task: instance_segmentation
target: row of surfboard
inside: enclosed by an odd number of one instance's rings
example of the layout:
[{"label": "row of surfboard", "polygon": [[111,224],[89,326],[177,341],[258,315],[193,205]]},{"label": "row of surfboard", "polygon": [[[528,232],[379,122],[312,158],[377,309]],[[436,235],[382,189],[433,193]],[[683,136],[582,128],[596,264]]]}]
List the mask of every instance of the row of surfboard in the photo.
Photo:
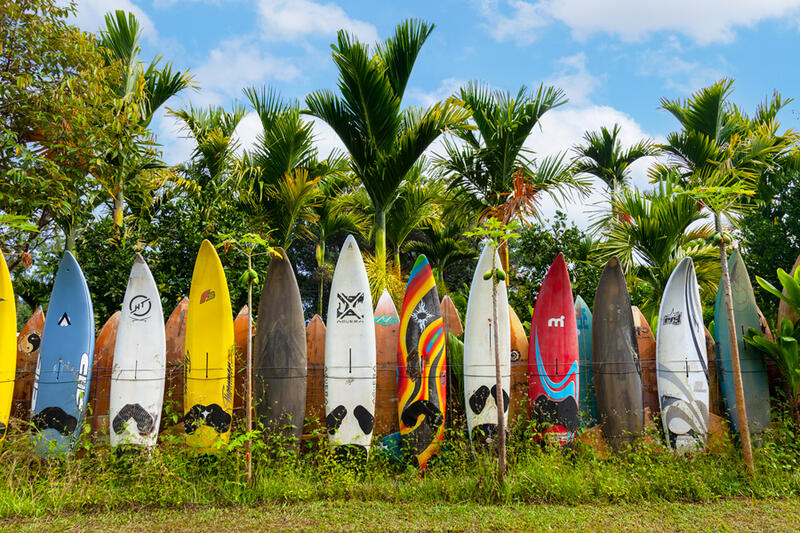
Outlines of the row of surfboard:
[{"label": "row of surfboard", "polygon": [[[573,302],[568,270],[559,254],[544,281],[535,306],[527,350],[520,354],[520,326],[514,328],[504,281],[497,285],[497,317],[492,312],[492,281],[482,275],[500,262],[487,246],[479,259],[470,293],[465,326],[463,378],[467,425],[474,444],[493,438],[498,408],[493,344],[500,348],[504,412],[518,408],[525,384],[531,414],[547,437],[566,444],[579,426],[602,421],[603,434],[614,448],[641,434],[644,422],[643,408],[660,409],[668,442],[680,449],[702,445],[708,428],[709,382],[700,302],[692,261],[686,258],[674,271],[662,300],[655,360],[656,380],[649,377],[652,367],[636,340],[649,328],[641,316],[634,315],[618,260],[607,263],[596,292],[594,316],[580,297]],[[376,421],[377,351],[396,353],[396,413],[400,431],[386,441],[423,467],[440,446],[447,409],[447,330],[430,266],[422,255],[413,267],[399,316],[387,292],[383,294],[374,313],[366,273],[356,241],[349,236],[342,249],[332,282],[324,347],[325,420],[331,442],[342,456],[367,455]],[[75,259],[66,252],[56,278],[41,341],[31,406],[34,442],[41,454],[70,450],[80,432],[91,374],[95,328],[88,289]],[[235,359],[233,322],[225,275],[213,246],[204,241],[195,264],[186,318],[183,406],[187,444],[207,452],[228,438],[233,414]],[[164,395],[166,349],[163,316],[157,287],[143,259],[137,253],[118,322],[110,380],[109,433],[111,444],[155,445]],[[285,252],[270,263],[260,303],[254,355],[256,410],[266,427],[279,428],[300,440],[305,412],[310,363],[299,289]],[[763,358],[740,344],[748,415],[757,432],[769,424],[769,400]],[[752,325],[753,291],[738,252],[730,257],[737,325]],[[0,388],[0,413],[7,413],[14,380],[13,355],[4,335]],[[723,334],[720,348],[723,392],[736,429],[734,396]],[[12,301],[11,310],[3,309],[0,333],[16,330],[10,281],[0,284],[0,306]],[[395,394],[383,387],[378,392],[378,410]],[[717,305],[717,324],[725,324],[724,306]],[[527,358],[527,369],[520,380],[519,363]],[[656,382],[657,406],[652,400],[652,381]]]}]

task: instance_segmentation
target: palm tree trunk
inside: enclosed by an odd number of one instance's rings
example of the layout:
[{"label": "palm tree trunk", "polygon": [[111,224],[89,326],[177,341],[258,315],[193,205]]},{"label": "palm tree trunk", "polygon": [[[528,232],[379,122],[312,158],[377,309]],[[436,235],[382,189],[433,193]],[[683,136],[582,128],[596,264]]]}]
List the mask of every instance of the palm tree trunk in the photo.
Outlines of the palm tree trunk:
[{"label": "palm tree trunk", "polygon": [[383,207],[379,208],[376,207],[375,220],[375,260],[378,267],[378,285],[377,289],[379,294],[386,287],[386,261],[387,257],[386,250],[386,214]]},{"label": "palm tree trunk", "polygon": [[[740,434],[743,458],[747,469],[750,474],[754,474],[754,468],[751,439],[745,401],[736,333],[734,311],[732,302],[730,278],[727,262],[725,241],[723,237],[720,241],[720,254],[725,302],[728,318],[728,330],[730,341],[732,366]],[[722,236],[721,216],[715,212],[715,224],[717,232]]]},{"label": "palm tree trunk", "polygon": [[75,254],[76,244],[76,239],[74,227],[70,225],[69,227],[65,229],[65,239],[66,237],[65,246],[65,251],[69,251]]},{"label": "palm tree trunk", "polygon": [[323,270],[325,263],[325,252],[326,246],[324,240],[321,240],[316,243],[316,258],[318,269],[319,278],[318,301],[318,314],[322,317],[323,309],[324,287],[324,278],[325,274]]},{"label": "palm tree trunk", "polygon": [[400,257],[400,247],[399,245],[395,248],[394,253],[394,259],[395,267],[398,278],[399,278],[401,274]]},{"label": "palm tree trunk", "polygon": [[498,281],[496,271],[492,277],[493,288],[492,295],[492,304],[493,318],[492,327],[496,373],[496,386],[497,428],[498,464],[498,482],[501,488],[503,486],[506,466],[505,418],[504,415],[505,410],[502,383],[502,375],[500,359],[498,321],[497,289]]},{"label": "palm tree trunk", "polygon": [[123,227],[124,205],[124,159],[119,169],[119,173],[117,179],[117,193],[114,199],[112,218],[115,229],[119,234]]}]

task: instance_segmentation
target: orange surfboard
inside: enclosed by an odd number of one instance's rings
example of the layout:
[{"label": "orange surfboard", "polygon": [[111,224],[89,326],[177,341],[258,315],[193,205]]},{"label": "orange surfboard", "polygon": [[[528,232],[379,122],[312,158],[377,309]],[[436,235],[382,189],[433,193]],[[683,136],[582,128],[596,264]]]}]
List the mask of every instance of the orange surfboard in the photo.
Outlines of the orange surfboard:
[{"label": "orange surfboard", "polygon": [[321,429],[325,427],[324,362],[326,327],[320,315],[315,315],[309,323],[306,329],[307,355],[306,417],[304,434],[314,429]]},{"label": "orange surfboard", "polygon": [[444,324],[445,332],[449,334],[451,333],[457,337],[463,335],[464,331],[462,323],[458,311],[449,295],[445,295],[442,299],[440,304],[440,308]]},{"label": "orange surfboard", "polygon": [[11,417],[26,421],[30,419],[30,411],[35,373],[38,361],[45,316],[41,308],[37,308],[22,329],[17,338],[16,375],[12,404]]},{"label": "orange surfboard", "polygon": [[509,412],[509,425],[513,427],[529,418],[528,381],[527,371],[528,363],[529,342],[523,326],[518,316],[509,304],[509,313],[511,332],[511,382]]},{"label": "orange surfboard", "polygon": [[648,322],[637,306],[632,306],[632,310],[642,376],[642,393],[643,407],[649,410],[650,416],[654,417],[660,412],[660,408],[657,383],[656,364],[656,344],[654,335]]},{"label": "orange surfboard", "polygon": [[164,392],[164,407],[165,413],[162,417],[161,428],[162,432],[166,427],[174,425],[173,418],[176,414],[180,423],[183,413],[184,371],[185,345],[186,329],[189,299],[184,297],[172,312],[165,325],[166,345],[166,380]]},{"label": "orange surfboard", "polygon": [[712,335],[709,330],[705,327],[705,335],[707,354],[707,363],[709,383],[709,412],[715,415],[725,417],[725,408],[720,386],[716,352],[716,343]]},{"label": "orange surfboard", "polygon": [[[247,358],[247,350],[248,336],[247,331],[249,319],[249,307],[244,305],[234,320],[234,340],[236,351],[235,359],[234,402],[234,416],[237,420],[246,418],[245,402],[247,387],[247,368],[246,364]],[[252,334],[255,335],[255,327],[252,327]]]},{"label": "orange surfboard", "polygon": [[90,424],[93,434],[107,435],[109,427],[108,420],[110,397],[111,376],[113,364],[113,359],[118,326],[121,313],[117,311],[105,323],[96,339],[90,386],[89,403],[91,410]]},{"label": "orange surfboard", "polygon": [[384,290],[374,311],[374,315],[377,355],[376,353],[377,371],[375,422],[375,431],[377,435],[384,436],[398,431],[397,367],[397,354],[399,335],[399,315],[395,305],[388,291]]}]

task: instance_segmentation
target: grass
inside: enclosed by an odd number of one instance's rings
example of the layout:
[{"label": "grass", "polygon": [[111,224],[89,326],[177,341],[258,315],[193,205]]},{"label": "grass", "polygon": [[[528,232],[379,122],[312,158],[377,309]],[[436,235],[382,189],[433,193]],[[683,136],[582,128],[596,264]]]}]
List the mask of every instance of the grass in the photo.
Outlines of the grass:
[{"label": "grass", "polygon": [[731,445],[715,454],[676,455],[653,439],[641,443],[624,455],[605,460],[580,442],[568,450],[538,445],[529,431],[518,430],[510,441],[508,479],[502,488],[496,484],[496,465],[490,457],[473,455],[462,433],[456,431],[446,437],[446,448],[432,460],[425,475],[374,454],[360,471],[336,463],[323,439],[304,440],[302,452],[287,451],[278,440],[257,438],[254,448],[254,483],[244,484],[244,434],[235,435],[228,447],[215,457],[200,457],[185,449],[180,438],[165,436],[160,447],[148,456],[115,453],[106,446],[85,440],[73,459],[40,461],[31,456],[25,435],[15,431],[0,446],[0,527],[43,529],[137,529],[157,522],[158,528],[207,530],[220,524],[254,528],[429,529],[520,529],[563,529],[565,521],[581,529],[602,529],[617,523],[626,529],[690,529],[698,519],[702,530],[719,530],[723,525],[741,529],[800,529],[800,441],[788,425],[781,423],[764,438],[764,445],[755,452],[757,476],[747,477],[737,452]]}]

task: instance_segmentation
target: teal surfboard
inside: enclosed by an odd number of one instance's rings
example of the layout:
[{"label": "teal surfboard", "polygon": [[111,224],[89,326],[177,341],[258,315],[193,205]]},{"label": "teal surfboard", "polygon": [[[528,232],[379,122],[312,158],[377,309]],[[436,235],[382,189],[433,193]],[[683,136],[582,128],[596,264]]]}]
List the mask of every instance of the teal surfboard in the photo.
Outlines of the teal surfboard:
[{"label": "teal surfboard", "polygon": [[[761,433],[770,426],[769,388],[765,362],[763,354],[742,340],[750,327],[758,329],[760,325],[758,310],[752,286],[746,267],[738,250],[734,250],[728,262],[730,275],[736,334],[736,342],[738,346],[746,409],[750,432],[756,442]],[[717,294],[715,311],[714,332],[718,347],[717,354],[720,371],[720,385],[726,409],[734,432],[739,434],[739,422],[735,392],[731,358],[731,345],[728,329],[728,315],[724,300],[722,282]]]},{"label": "teal surfboard", "polygon": [[578,332],[579,356],[579,367],[580,371],[579,378],[580,417],[582,426],[587,428],[596,425],[599,421],[593,383],[592,362],[592,312],[581,297],[577,296],[575,302],[576,323]]}]

